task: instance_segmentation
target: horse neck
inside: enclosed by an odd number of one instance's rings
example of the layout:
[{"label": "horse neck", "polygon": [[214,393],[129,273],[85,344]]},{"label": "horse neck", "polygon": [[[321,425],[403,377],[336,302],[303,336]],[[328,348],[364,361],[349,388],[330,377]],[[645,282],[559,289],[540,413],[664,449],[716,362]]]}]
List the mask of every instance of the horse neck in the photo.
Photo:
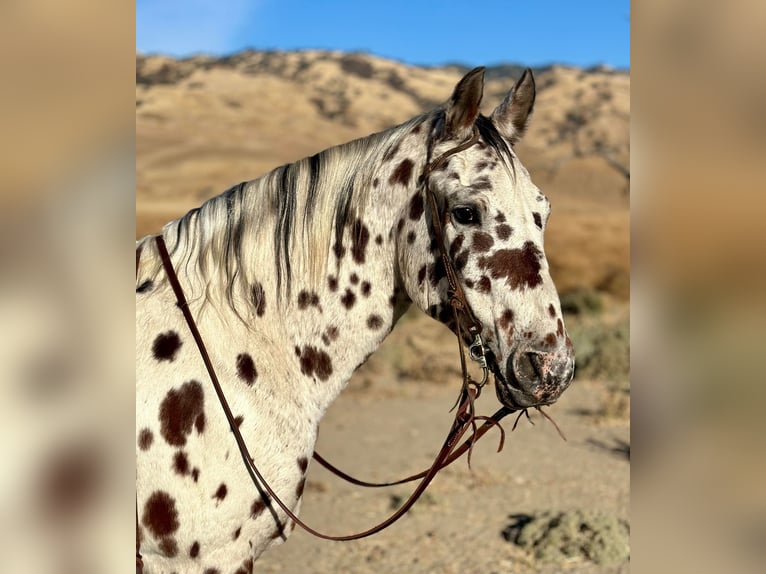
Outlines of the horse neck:
[{"label": "horse neck", "polygon": [[[308,192],[305,188],[297,189],[290,209],[295,213],[290,245],[291,271],[274,264],[280,258],[279,211],[274,207],[287,192],[272,182],[285,180],[277,171],[259,180],[241,185],[209,202],[194,215],[200,221],[209,216],[221,223],[198,234],[205,237],[187,241],[188,248],[172,255],[179,275],[191,268],[187,283],[196,286],[200,322],[210,321],[210,330],[221,335],[227,346],[241,347],[254,357],[261,385],[273,385],[273,392],[293,399],[320,417],[345,386],[356,368],[377,348],[410,303],[400,282],[396,259],[396,247],[402,219],[409,217],[418,175],[425,162],[425,126],[406,135],[384,155],[368,179],[370,188],[353,190],[364,198],[344,223],[340,242],[336,231],[306,237],[304,213]],[[222,253],[239,249],[248,268],[240,268],[233,277],[224,278]],[[243,224],[234,235],[226,218],[238,212],[254,214],[261,219]],[[227,300],[231,285],[238,285],[233,300],[248,301],[244,312]],[[313,256],[327,256],[320,273],[311,272]],[[212,277],[207,277],[188,261],[201,263]],[[370,170],[369,165],[350,165],[348,169]],[[164,231],[172,244],[173,224]],[[198,225],[191,218],[188,229],[204,229]],[[316,201],[331,204],[336,199],[325,197]],[[210,302],[216,313],[209,313],[204,301]],[[276,209],[277,216],[264,215]],[[326,208],[317,211],[327,217]]]}]

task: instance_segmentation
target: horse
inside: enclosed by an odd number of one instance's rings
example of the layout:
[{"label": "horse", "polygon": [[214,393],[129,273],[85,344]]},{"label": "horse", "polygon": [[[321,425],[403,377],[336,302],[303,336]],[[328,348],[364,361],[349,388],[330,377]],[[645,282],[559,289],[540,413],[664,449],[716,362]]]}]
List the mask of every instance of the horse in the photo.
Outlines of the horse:
[{"label": "horse", "polygon": [[[535,100],[535,82],[528,68],[489,117],[480,113],[484,84],[484,67],[466,73],[445,104],[392,128],[323,151],[236,186],[164,226],[160,234],[208,350],[237,427],[269,485],[296,515],[299,509],[320,419],[354,372],[380,344],[412,303],[462,336],[452,310],[449,266],[472,312],[488,356],[498,401],[515,410],[554,403],[571,382],[574,371],[574,354],[542,244],[551,206],[518,158],[514,147],[528,127]],[[137,240],[136,301],[136,448],[137,535],[147,573],[250,573],[254,562],[267,548],[284,542],[295,525],[252,480],[239,457],[228,420],[210,388],[209,377],[162,264],[156,237]]]}]

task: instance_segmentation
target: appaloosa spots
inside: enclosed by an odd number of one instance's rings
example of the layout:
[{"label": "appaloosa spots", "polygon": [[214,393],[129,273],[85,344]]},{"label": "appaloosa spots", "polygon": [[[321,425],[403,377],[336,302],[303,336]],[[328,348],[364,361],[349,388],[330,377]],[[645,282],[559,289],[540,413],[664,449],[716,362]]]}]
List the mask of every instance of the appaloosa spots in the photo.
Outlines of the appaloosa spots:
[{"label": "appaloosa spots", "polygon": [[304,456],[297,458],[297,464],[301,473],[301,474],[305,474],[306,471],[308,466],[308,458]]},{"label": "appaloosa spots", "polygon": [[351,290],[347,288],[344,294],[341,298],[341,302],[346,309],[351,309],[354,305],[356,301],[356,296]]},{"label": "appaloosa spots", "polygon": [[489,293],[491,290],[491,282],[489,278],[485,275],[481,276],[476,285],[477,292],[485,293]]},{"label": "appaloosa spots", "polygon": [[327,353],[313,346],[307,345],[300,352],[299,360],[302,373],[307,376],[317,376],[320,380],[325,381],[329,378],[333,371],[331,358]]},{"label": "appaloosa spots", "polygon": [[194,559],[198,557],[199,555],[200,549],[200,545],[198,541],[195,541],[191,546],[189,550],[189,556]]},{"label": "appaloosa spots", "polygon": [[171,535],[179,528],[178,513],[176,508],[175,499],[170,496],[167,492],[159,490],[152,493],[145,502],[142,517],[142,523],[151,533],[155,538],[160,539]]},{"label": "appaloosa spots", "polygon": [[296,499],[300,499],[303,493],[305,487],[306,479],[304,476],[298,483],[296,487]]},{"label": "appaloosa spots", "polygon": [[253,568],[254,563],[252,558],[247,558],[242,564],[233,574],[252,574]]},{"label": "appaloosa spots", "polygon": [[375,239],[375,243],[378,245],[382,245],[383,241],[383,239],[382,235],[378,234]]},{"label": "appaloosa spots", "polygon": [[144,451],[148,450],[151,446],[153,442],[153,434],[149,428],[143,428],[139,434],[138,441],[138,445],[141,450]]},{"label": "appaloosa spots", "polygon": [[500,319],[498,323],[502,330],[508,330],[512,326],[514,319],[514,314],[512,310],[506,309],[502,314]]},{"label": "appaloosa spots", "polygon": [[418,285],[422,285],[425,278],[427,269],[426,265],[423,265],[418,271],[417,275]]},{"label": "appaloosa spots", "polygon": [[208,568],[204,570],[203,574],[221,574],[220,571],[216,568]]},{"label": "appaloosa spots", "polygon": [[[263,513],[266,508],[265,502],[259,497],[252,503],[250,513],[251,518],[255,519],[259,517]],[[237,537],[239,534],[237,531]]]},{"label": "appaloosa spots", "polygon": [[504,223],[506,222],[506,218],[504,214],[502,213],[498,213],[498,214],[495,218],[495,220],[499,223]]},{"label": "appaloosa spots", "polygon": [[213,494],[212,498],[216,499],[218,504],[223,501],[226,497],[228,491],[227,487],[225,483],[221,483],[214,494]]},{"label": "appaloosa spots", "polygon": [[136,293],[142,293],[149,292],[153,287],[153,281],[151,280],[147,280],[143,282],[136,288]]},{"label": "appaloosa spots", "polygon": [[305,310],[310,306],[315,307],[321,310],[319,297],[317,293],[312,291],[302,290],[299,294],[297,299],[299,310]]},{"label": "appaloosa spots", "polygon": [[330,275],[332,276],[328,276],[328,288],[333,292],[337,291],[338,287],[338,279],[334,276]]},{"label": "appaloosa spots", "polygon": [[489,270],[493,279],[505,278],[507,283],[512,289],[527,288],[534,288],[542,283],[540,259],[540,252],[531,241],[527,241],[521,249],[502,249],[495,251],[492,255],[481,257],[478,263],[481,268]]},{"label": "appaloosa spots", "polygon": [[175,359],[176,355],[182,344],[179,336],[174,330],[159,334],[153,342],[152,349],[154,358],[158,361],[166,361],[171,362]]},{"label": "appaloosa spots", "polygon": [[264,290],[262,284],[257,282],[252,285],[251,290],[251,297],[252,303],[256,311],[256,316],[261,317],[265,314],[266,304],[266,299]]},{"label": "appaloosa spots", "polygon": [[189,463],[187,455],[184,451],[179,450],[175,454],[173,460],[173,469],[175,473],[181,476],[185,476],[189,474]]},{"label": "appaloosa spots", "polygon": [[376,314],[373,314],[368,317],[367,321],[367,325],[369,329],[373,330],[377,330],[381,328],[383,324],[383,318]]},{"label": "appaloosa spots", "polygon": [[246,353],[241,353],[236,358],[236,366],[238,377],[249,386],[253,385],[257,378],[258,374],[255,364],[251,356]]},{"label": "appaloosa spots", "polygon": [[464,240],[464,235],[459,233],[455,238],[450,245],[449,250],[449,257],[454,258],[457,252],[462,248]]},{"label": "appaloosa spots", "polygon": [[406,187],[409,183],[411,178],[414,165],[410,159],[404,159],[393,171],[389,179],[389,183],[394,184],[400,184]]},{"label": "appaloosa spots", "polygon": [[509,225],[505,224],[501,224],[496,226],[495,231],[496,234],[500,240],[506,240],[510,237],[512,233],[512,229]]},{"label": "appaloosa spots", "polygon": [[166,557],[170,558],[175,557],[178,553],[178,547],[175,538],[171,537],[165,537],[160,540],[159,544],[159,548],[162,554]]},{"label": "appaloosa spots", "polygon": [[241,526],[237,528],[232,535],[232,540],[236,541],[239,537],[241,533],[241,529],[242,527]]},{"label": "appaloosa spots", "polygon": [[533,219],[536,226],[540,229],[542,229],[542,221],[540,213],[536,212],[533,212]]},{"label": "appaloosa spots", "polygon": [[361,290],[361,294],[365,297],[369,297],[371,290],[371,283],[368,281],[363,281],[360,290]]},{"label": "appaloosa spots", "polygon": [[412,220],[419,220],[422,216],[424,212],[424,199],[420,193],[416,193],[412,198],[410,202],[409,211],[409,218]]},{"label": "appaloosa spots", "polygon": [[410,244],[414,244],[414,243],[416,239],[416,235],[415,231],[410,231],[408,232],[407,237],[407,243]]},{"label": "appaloosa spots", "polygon": [[553,304],[549,304],[548,311],[551,318],[555,318],[556,316],[556,312]]},{"label": "appaloosa spots", "polygon": [[321,337],[324,344],[328,346],[338,338],[339,334],[339,330],[335,325],[331,325],[326,328]]},{"label": "appaloosa spots", "polygon": [[359,218],[354,223],[351,230],[352,248],[352,256],[355,262],[361,264],[365,262],[366,256],[366,249],[370,238],[370,234],[368,229]]},{"label": "appaloosa spots", "polygon": [[358,284],[359,280],[359,278],[357,274],[356,273],[352,273],[350,276],[349,281],[350,279],[351,284],[355,285]]},{"label": "appaloosa spots", "polygon": [[558,319],[557,322],[557,332],[556,330],[557,335],[562,336],[564,333],[564,328],[563,323],[561,319]]},{"label": "appaloosa spots", "polygon": [[161,425],[161,433],[168,444],[175,446],[184,446],[186,442],[186,436],[191,433],[192,425],[196,428],[198,433],[203,433],[205,424],[204,405],[204,394],[200,383],[193,380],[183,384],[178,390],[174,388],[169,391],[159,407],[159,418]]},{"label": "appaloosa spots", "polygon": [[494,244],[494,240],[491,235],[484,232],[479,231],[474,233],[472,237],[472,247],[474,251],[481,253],[487,252]]},{"label": "appaloosa spots", "polygon": [[480,178],[470,186],[474,192],[481,191],[488,191],[492,189],[492,184],[488,177],[485,176]]}]

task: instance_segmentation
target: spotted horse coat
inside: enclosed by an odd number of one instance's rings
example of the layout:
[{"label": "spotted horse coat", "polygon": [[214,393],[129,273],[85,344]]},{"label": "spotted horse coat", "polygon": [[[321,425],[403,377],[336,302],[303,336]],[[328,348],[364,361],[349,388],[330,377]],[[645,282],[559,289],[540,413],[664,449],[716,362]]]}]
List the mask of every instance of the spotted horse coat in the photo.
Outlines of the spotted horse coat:
[{"label": "spotted horse coat", "polygon": [[[447,283],[419,176],[427,162],[479,132],[479,143],[455,154],[428,177],[436,196],[448,248],[474,314],[484,326],[482,334],[493,358],[496,393],[502,403],[517,407],[551,404],[571,381],[575,361],[543,250],[543,234],[549,215],[549,202],[533,183],[512,147],[525,132],[536,92],[528,70],[489,117],[478,114],[483,88],[483,67],[464,76],[445,105],[384,132],[332,148],[231,189],[163,228],[163,236],[239,427],[261,472],[286,504],[298,512],[320,418],[360,364],[375,350],[411,303],[452,328],[447,300]],[[262,551],[285,540],[295,525],[252,482],[160,263],[154,241],[144,237],[136,282],[136,413],[137,505],[141,548],[147,573],[248,574]]]}]

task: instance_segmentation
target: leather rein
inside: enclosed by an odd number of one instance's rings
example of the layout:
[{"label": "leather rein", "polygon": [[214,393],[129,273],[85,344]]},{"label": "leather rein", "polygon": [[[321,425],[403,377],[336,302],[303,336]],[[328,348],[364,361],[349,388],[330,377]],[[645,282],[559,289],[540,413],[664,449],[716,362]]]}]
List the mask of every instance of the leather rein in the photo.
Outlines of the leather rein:
[{"label": "leather rein", "polygon": [[[473,405],[488,379],[489,369],[486,352],[481,336],[481,325],[471,310],[446,247],[443,228],[436,197],[428,182],[428,175],[445,164],[449,157],[474,145],[480,140],[478,130],[474,127],[471,137],[461,144],[445,152],[426,165],[419,179],[419,185],[428,199],[433,227],[449,285],[448,295],[454,318],[460,356],[463,380],[454,420],[443,444],[430,467],[418,473],[396,481],[377,483],[359,480],[338,469],[315,452],[312,457],[320,464],[336,475],[353,484],[366,487],[382,487],[402,484],[420,479],[420,483],[402,506],[388,518],[375,526],[359,533],[341,536],[328,535],[317,531],[300,520],[272,489],[257,467],[240,432],[223,391],[204,342],[190,310],[184,293],[174,269],[162,235],[154,236],[162,263],[175,296],[198,348],[247,469],[266,504],[273,511],[270,502],[275,502],[287,516],[306,531],[322,539],[338,541],[348,541],[367,537],[388,527],[409,511],[439,471],[456,460],[467,451],[469,464],[473,445],[493,427],[498,427],[501,433],[498,452],[503,449],[505,434],[498,421],[516,410],[504,405],[491,416],[476,416]],[[477,383],[468,372],[464,336],[470,341],[468,356],[483,369],[483,380]],[[143,565],[139,544],[138,504],[136,504],[136,564],[138,573],[142,573]],[[472,433],[461,445],[457,446],[470,427]],[[137,274],[141,248],[136,250],[136,268]],[[277,520],[280,533],[284,527]],[[480,427],[476,421],[484,421]]]}]

